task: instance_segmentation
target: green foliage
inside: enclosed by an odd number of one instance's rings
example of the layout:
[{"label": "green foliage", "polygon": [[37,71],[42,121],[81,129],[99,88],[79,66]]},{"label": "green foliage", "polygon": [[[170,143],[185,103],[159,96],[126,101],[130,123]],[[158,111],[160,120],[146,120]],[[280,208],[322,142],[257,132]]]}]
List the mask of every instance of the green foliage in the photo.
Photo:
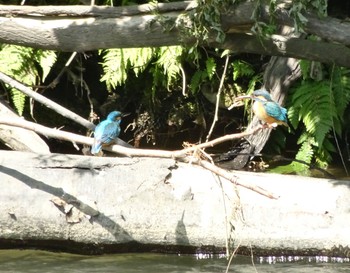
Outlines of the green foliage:
[{"label": "green foliage", "polygon": [[[298,33],[299,32],[305,32],[304,28],[307,22],[307,18],[303,15],[309,12],[317,12],[318,16],[323,17],[327,15],[327,0],[294,0],[296,1],[291,1],[289,9],[289,16],[293,19],[294,23],[294,31]],[[257,0],[254,11],[252,17],[256,21],[252,28],[253,32],[263,37],[268,36],[276,32],[278,26],[277,25],[274,19],[275,12],[279,10],[276,0],[272,0],[268,1],[268,8],[271,15],[268,23],[261,21],[261,15],[264,11],[261,7],[267,3],[265,1]]]},{"label": "green foliage", "polygon": [[191,78],[190,87],[190,91],[191,89],[192,94],[197,94],[200,89],[202,83],[205,82],[208,77],[208,75],[206,71],[202,70],[197,70]]},{"label": "green foliage", "polygon": [[[150,48],[138,48],[116,49],[111,49],[100,51],[100,53],[103,57],[102,68],[103,66],[104,75],[100,80],[105,82],[109,91],[113,90],[118,86],[122,86],[126,81],[128,77],[128,74],[131,70],[137,76],[145,70],[153,59],[153,64],[157,67],[153,69],[154,83],[154,87],[164,80],[168,89],[175,80],[180,73],[180,68],[181,64],[180,61],[183,49],[179,46],[168,46],[170,47]],[[164,78],[160,76],[164,74]]]},{"label": "green foliage", "polygon": [[36,59],[42,70],[41,81],[43,83],[50,72],[52,67],[55,63],[57,59],[57,55],[55,51],[47,50],[38,50],[38,54],[36,55]]},{"label": "green foliage", "polygon": [[251,65],[241,60],[236,60],[232,62],[233,72],[233,79],[235,82],[238,78],[243,77],[252,77],[255,73]]},{"label": "green foliage", "polygon": [[133,70],[136,76],[144,70],[152,58],[154,53],[154,49],[150,48],[129,48],[125,49],[109,49],[100,51],[101,56],[102,54],[103,59],[102,68],[103,66],[104,75],[100,80],[105,82],[109,91],[115,88],[124,84],[127,79],[128,70],[131,69]]},{"label": "green foliage", "polygon": [[[337,67],[332,67],[328,73],[329,77],[323,80],[315,81],[310,78],[311,70],[311,63],[303,61],[301,66],[304,79],[300,86],[294,89],[291,96],[290,105],[288,109],[288,115],[290,123],[294,129],[300,128],[302,124],[303,131],[298,141],[301,146],[295,158],[310,163],[313,161],[318,165],[324,167],[331,161],[331,153],[335,152],[334,146],[330,140],[333,136],[329,134],[332,131],[336,133],[335,137],[341,137],[342,133],[344,112],[350,101],[350,75],[349,70]],[[293,166],[298,166],[298,170],[301,165],[293,163]]]},{"label": "green foliage", "polygon": [[335,111],[335,104],[330,87],[330,83],[327,81],[316,82],[312,81],[308,81],[295,90],[292,96],[292,105],[289,110],[290,111],[288,115],[294,128],[297,128],[300,121],[304,123],[306,130],[310,135],[314,136],[317,144],[321,146],[326,135],[333,127],[333,122],[338,122],[338,117]]},{"label": "green foliage", "polygon": [[235,5],[242,1],[236,0],[212,0],[208,1],[202,0],[197,0],[197,8],[193,11],[189,12],[183,19],[184,25],[188,25],[188,21],[192,22],[191,23],[191,27],[189,30],[188,26],[181,28],[182,32],[187,36],[191,36],[195,38],[198,44],[200,42],[207,41],[211,38],[220,43],[225,40],[226,35],[221,25],[221,14],[230,7],[231,8]]},{"label": "green foliage", "polygon": [[208,58],[205,62],[205,66],[206,67],[201,70],[196,70],[196,71],[191,78],[190,85],[190,89],[192,93],[193,94],[197,94],[199,91],[203,83],[204,83],[208,80],[209,81],[211,81],[216,72],[216,63],[214,59],[215,58]]},{"label": "green foliage", "polygon": [[206,61],[206,70],[209,80],[211,80],[216,71],[216,64],[214,58],[208,58]]},{"label": "green foliage", "polygon": [[[20,82],[29,86],[36,85],[44,80],[48,74],[53,64],[56,60],[56,53],[52,51],[37,50],[32,48],[12,45],[2,45],[0,52],[0,71],[1,71],[9,76],[14,78]],[[22,115],[24,109],[26,97],[23,93],[13,88],[9,88],[13,104],[20,115]]]},{"label": "green foliage", "polygon": [[307,22],[307,20],[303,14],[307,12],[314,11],[319,15],[317,16],[323,17],[327,15],[327,5],[328,1],[326,0],[296,0],[298,1],[293,1],[293,5],[291,7],[289,11],[289,15],[294,19],[294,25],[295,31],[300,32],[304,32],[304,27]]},{"label": "green foliage", "polygon": [[183,48],[180,46],[170,46],[168,47],[162,47],[158,48],[156,58],[157,56],[157,60],[155,64],[162,70],[166,78],[166,86],[169,91],[171,85],[178,79],[178,75],[180,75],[181,63],[181,57],[183,52]]}]

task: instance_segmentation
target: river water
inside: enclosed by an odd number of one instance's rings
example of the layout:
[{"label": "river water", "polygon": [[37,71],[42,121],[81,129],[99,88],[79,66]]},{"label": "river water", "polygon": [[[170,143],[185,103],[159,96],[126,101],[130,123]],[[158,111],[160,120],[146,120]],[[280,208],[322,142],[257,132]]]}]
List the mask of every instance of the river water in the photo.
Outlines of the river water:
[{"label": "river water", "polygon": [[[0,250],[0,273],[6,273],[34,272],[37,273],[60,273],[64,272],[71,273],[81,273],[85,272],[104,273],[114,272],[127,273],[186,273],[203,272],[207,273],[222,272],[226,272],[228,262],[226,258],[222,257],[217,257],[196,255],[174,255],[152,254],[119,254],[95,256],[89,256],[50,252],[35,250]],[[234,258],[227,272],[238,273],[314,273],[318,272],[327,273],[335,273],[350,272],[350,259],[342,259],[319,257],[307,258],[309,257],[271,257],[261,258],[257,257],[253,259],[249,257],[238,256]]]}]

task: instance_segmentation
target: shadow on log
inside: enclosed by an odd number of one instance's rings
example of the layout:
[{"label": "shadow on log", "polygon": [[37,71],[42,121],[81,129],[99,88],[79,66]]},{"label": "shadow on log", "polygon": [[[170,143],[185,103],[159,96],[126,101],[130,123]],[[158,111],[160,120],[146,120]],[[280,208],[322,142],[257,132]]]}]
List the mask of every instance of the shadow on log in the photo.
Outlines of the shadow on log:
[{"label": "shadow on log", "polygon": [[253,181],[259,186],[270,190],[281,197],[277,200],[268,198],[245,188],[239,187],[201,167],[162,158],[103,158],[53,154],[49,155],[0,151],[0,179],[2,186],[0,193],[0,241],[2,247],[33,247],[89,254],[113,252],[150,251],[180,253],[193,253],[200,250],[216,253],[239,246],[242,254],[251,248],[255,255],[324,255],[350,257],[350,239],[348,235],[350,187],[349,181],[330,180],[293,176],[236,172],[232,173],[243,181]]}]

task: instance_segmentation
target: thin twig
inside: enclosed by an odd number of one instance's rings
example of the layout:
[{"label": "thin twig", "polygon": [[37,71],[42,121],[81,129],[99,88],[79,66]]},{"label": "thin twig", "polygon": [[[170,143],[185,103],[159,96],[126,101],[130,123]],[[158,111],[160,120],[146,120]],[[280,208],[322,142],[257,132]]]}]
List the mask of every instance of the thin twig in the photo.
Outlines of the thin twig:
[{"label": "thin twig", "polygon": [[226,179],[232,183],[254,191],[260,194],[268,197],[271,199],[277,199],[280,197],[269,192],[262,188],[250,183],[246,182],[239,181],[238,177],[232,173],[220,168],[213,164],[207,161],[199,160],[197,164]]},{"label": "thin twig", "polygon": [[180,64],[179,68],[182,74],[183,83],[182,84],[182,92],[183,96],[187,96],[186,89],[186,75],[184,70],[181,64]]},{"label": "thin twig", "polygon": [[257,269],[254,262],[254,255],[253,250],[251,244],[249,244],[251,253],[251,260],[253,267],[254,268],[256,273],[258,273]]},{"label": "thin twig", "polygon": [[223,88],[224,80],[226,75],[227,67],[228,67],[229,55],[226,55],[224,70],[221,77],[217,95],[214,118],[210,129],[208,134],[206,138],[206,142],[208,142],[214,129],[216,123],[218,119],[219,103],[220,105],[221,93]]},{"label": "thin twig", "polygon": [[236,253],[238,250],[240,246],[241,242],[240,241],[230,257],[230,258],[228,262],[225,273],[228,273],[230,265],[231,265],[233,259],[236,254]]},{"label": "thin twig", "polygon": [[43,88],[43,91],[49,88],[54,88],[59,83],[62,76],[68,69],[72,61],[73,61],[77,54],[77,52],[73,52],[64,66],[53,81],[49,84],[40,88]]}]

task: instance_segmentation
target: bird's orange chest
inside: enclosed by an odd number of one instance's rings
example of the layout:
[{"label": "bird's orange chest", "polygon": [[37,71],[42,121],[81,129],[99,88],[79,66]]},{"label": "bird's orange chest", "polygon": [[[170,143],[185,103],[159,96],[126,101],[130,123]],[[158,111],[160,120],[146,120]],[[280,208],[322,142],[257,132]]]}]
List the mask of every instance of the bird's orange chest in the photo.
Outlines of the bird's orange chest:
[{"label": "bird's orange chest", "polygon": [[268,114],[263,103],[259,101],[255,101],[253,104],[253,105],[252,109],[254,113],[257,117],[259,119],[269,124],[275,123],[276,121],[276,119],[268,115]]}]

